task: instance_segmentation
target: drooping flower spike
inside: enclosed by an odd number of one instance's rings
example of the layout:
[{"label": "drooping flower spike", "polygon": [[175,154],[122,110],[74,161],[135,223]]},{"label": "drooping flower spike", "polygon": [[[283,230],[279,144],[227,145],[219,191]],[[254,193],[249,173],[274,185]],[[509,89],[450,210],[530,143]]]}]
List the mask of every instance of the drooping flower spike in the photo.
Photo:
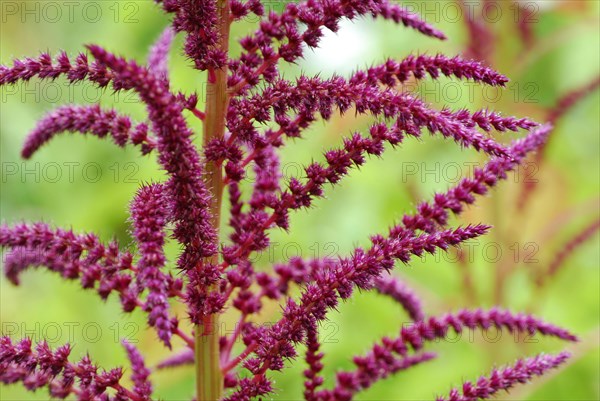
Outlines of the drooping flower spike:
[{"label": "drooping flower spike", "polygon": [[150,400],[153,390],[152,385],[149,379],[151,372],[146,366],[144,359],[137,347],[123,339],[122,343],[127,353],[128,358],[130,362],[132,372],[131,373],[131,380],[134,384],[133,391],[143,399],[146,400]]},{"label": "drooping flower spike", "polygon": [[434,358],[435,354],[426,352],[419,353],[428,342],[447,338],[450,330],[454,331],[456,335],[461,335],[463,331],[477,329],[486,330],[492,327],[510,332],[521,332],[529,334],[538,334],[553,336],[569,341],[575,341],[576,337],[560,328],[538,320],[528,315],[514,315],[507,311],[493,309],[489,311],[476,310],[472,311],[466,310],[440,317],[432,317],[402,328],[399,337],[395,338],[384,337],[381,342],[376,344],[366,355],[354,357],[353,361],[356,366],[356,370],[336,373],[337,383],[333,390],[320,390],[312,399],[332,401],[337,400],[350,400],[356,394],[382,379],[414,365],[425,362]]},{"label": "drooping flower spike", "polygon": [[22,151],[23,158],[28,159],[43,145],[57,134],[67,131],[71,132],[90,133],[101,138],[109,135],[118,146],[123,147],[128,143],[140,146],[142,154],[146,154],[152,151],[156,146],[156,141],[149,133],[148,126],[144,123],[133,125],[129,116],[120,116],[113,110],[102,110],[98,104],[90,106],[62,106],[47,115],[39,121],[37,127],[31,132],[24,145]]},{"label": "drooping flower spike", "polygon": [[48,387],[51,397],[61,399],[72,396],[81,401],[96,399],[109,399],[109,393],[115,393],[112,399],[121,400],[141,401],[150,400],[151,387],[144,383],[146,374],[143,367],[143,361],[130,345],[126,346],[132,362],[132,368],[136,370],[134,381],[136,385],[133,390],[129,390],[120,383],[123,375],[122,369],[118,368],[107,371],[100,371],[87,355],[77,362],[70,362],[68,358],[71,352],[71,346],[67,344],[52,351],[45,341],[41,341],[32,350],[32,341],[28,338],[14,344],[9,337],[3,336],[0,339],[0,380],[3,384],[22,383],[29,390],[33,391],[42,387]]},{"label": "drooping flower spike", "polygon": [[149,52],[147,64],[149,70],[157,76],[161,76],[168,80],[168,66],[169,54],[175,35],[173,30],[169,25],[164,31],[152,47]]},{"label": "drooping flower spike", "polygon": [[133,277],[133,256],[129,253],[120,251],[118,246],[115,242],[105,245],[93,234],[76,234],[69,230],[58,229],[53,231],[48,225],[41,223],[31,225],[21,224],[10,227],[4,225],[0,226],[0,246],[10,250],[5,260],[5,274],[10,281],[18,285],[21,272],[31,266],[38,267],[44,266],[51,270],[56,272],[66,279],[79,279],[83,288],[96,288],[99,295],[105,300],[113,291],[119,294],[122,306],[124,311],[131,311],[137,307],[139,303]]},{"label": "drooping flower spike", "polygon": [[420,300],[416,294],[405,284],[395,277],[387,275],[389,276],[381,276],[375,279],[374,284],[375,289],[380,293],[388,296],[394,300],[403,307],[413,321],[418,321],[424,319],[424,314]]},{"label": "drooping flower spike", "polygon": [[175,286],[181,288],[181,281],[176,281],[162,270],[166,262],[164,251],[166,225],[169,220],[171,211],[168,206],[168,201],[165,197],[165,188],[159,184],[152,184],[143,187],[139,190],[131,205],[131,216],[134,230],[133,234],[137,242],[140,258],[137,264],[136,283],[140,291],[148,288],[148,295],[143,307],[148,313],[148,323],[157,329],[159,338],[169,347],[171,346],[170,339],[177,325],[169,313],[168,299]]},{"label": "drooping flower spike", "polygon": [[571,354],[564,352],[557,355],[541,355],[523,360],[519,360],[512,366],[506,367],[502,369],[494,369],[489,377],[481,377],[476,383],[466,382],[463,385],[461,390],[457,389],[453,389],[447,397],[438,397],[435,401],[473,401],[491,399],[497,393],[501,391],[506,391],[516,385],[526,383],[531,380],[536,376],[540,376],[550,370],[555,369],[567,361]]},{"label": "drooping flower spike", "polygon": [[552,125],[546,124],[533,130],[524,138],[514,141],[509,151],[513,158],[495,158],[491,160],[482,168],[474,168],[473,177],[462,179],[457,185],[446,192],[435,194],[433,202],[424,202],[417,207],[417,213],[413,215],[406,215],[403,219],[404,227],[413,230],[421,230],[427,232],[435,231],[437,226],[445,226],[449,218],[449,211],[459,215],[463,210],[465,205],[471,205],[475,200],[475,195],[485,195],[490,188],[496,185],[498,181],[506,178],[507,173],[515,169],[524,159],[527,155],[539,149],[545,141],[552,129]]},{"label": "drooping flower spike", "polygon": [[546,281],[556,275],[559,269],[563,266],[565,262],[576,250],[595,236],[598,231],[600,231],[600,218],[598,218],[585,227],[572,238],[567,241],[553,258],[545,269],[538,277],[538,285],[542,285]]}]

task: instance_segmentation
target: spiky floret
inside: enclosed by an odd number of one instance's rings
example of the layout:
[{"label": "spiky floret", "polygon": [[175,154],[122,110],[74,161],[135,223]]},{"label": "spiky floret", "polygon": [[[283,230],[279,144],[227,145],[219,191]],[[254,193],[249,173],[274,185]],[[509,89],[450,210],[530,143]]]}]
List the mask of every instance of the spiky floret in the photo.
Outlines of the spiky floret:
[{"label": "spiky floret", "polygon": [[[20,382],[28,389],[32,391],[42,387],[48,387],[51,398],[63,399],[71,395],[79,400],[106,399],[111,392],[116,399],[138,401],[149,400],[148,388],[136,386],[133,390],[126,389],[120,382],[123,374],[121,367],[106,371],[100,371],[87,355],[77,362],[69,362],[69,356],[72,348],[69,344],[59,347],[52,351],[45,341],[39,342],[33,350],[31,340],[27,338],[13,344],[9,337],[3,336],[0,340],[0,382],[7,384]],[[139,369],[139,361],[136,354],[132,360],[135,368]],[[135,381],[140,383],[142,372],[140,372]]]},{"label": "spiky floret", "polygon": [[147,124],[141,123],[134,125],[129,117],[124,115],[119,115],[115,110],[103,109],[98,105],[86,106],[76,106],[62,106],[49,113],[39,121],[36,127],[29,135],[22,149],[23,158],[28,159],[42,146],[49,141],[57,134],[66,131],[70,132],[89,133],[100,138],[110,135],[117,146],[123,147],[128,143],[140,146],[143,155],[151,152],[156,146],[156,140],[149,134]]},{"label": "spiky floret", "polygon": [[481,377],[476,383],[466,382],[463,385],[461,390],[457,389],[453,389],[447,397],[438,397],[436,401],[473,401],[490,399],[498,392],[508,390],[516,385],[526,383],[531,380],[536,376],[541,376],[550,370],[555,369],[567,361],[570,356],[569,353],[564,352],[557,355],[539,355],[535,357],[517,361],[514,365],[500,369],[494,369],[488,377]]}]

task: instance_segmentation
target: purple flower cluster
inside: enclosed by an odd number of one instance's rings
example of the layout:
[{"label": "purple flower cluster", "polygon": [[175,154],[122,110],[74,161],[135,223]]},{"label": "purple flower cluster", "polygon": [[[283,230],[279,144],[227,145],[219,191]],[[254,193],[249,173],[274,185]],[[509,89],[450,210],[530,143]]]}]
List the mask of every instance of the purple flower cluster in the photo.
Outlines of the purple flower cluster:
[{"label": "purple flower cluster", "polygon": [[131,214],[134,230],[133,234],[137,242],[141,256],[137,265],[136,283],[140,291],[148,288],[148,295],[143,307],[148,313],[148,323],[157,329],[159,337],[170,348],[170,339],[174,329],[177,325],[177,321],[170,318],[168,311],[169,307],[168,300],[170,292],[182,290],[182,282],[163,272],[166,261],[163,250],[165,242],[165,229],[169,216],[168,204],[164,198],[164,189],[162,184],[153,184],[141,188],[133,201],[131,208]]},{"label": "purple flower cluster", "polygon": [[408,314],[410,318],[414,321],[422,320],[425,316],[419,299],[412,289],[407,286],[396,278],[389,276],[379,276],[374,281],[374,285],[377,291],[382,294],[387,295],[399,303]]},{"label": "purple flower cluster", "polygon": [[15,284],[19,284],[19,274],[29,267],[45,267],[58,273],[66,279],[79,279],[83,288],[90,289],[95,288],[100,296],[105,300],[113,291],[119,294],[124,311],[129,312],[138,306],[136,291],[134,281],[133,257],[130,253],[120,251],[117,243],[113,242],[107,245],[103,244],[98,237],[92,234],[76,234],[69,230],[53,229],[42,223],[34,224],[20,224],[10,227],[4,225],[0,227],[0,246],[10,249],[5,258],[5,273],[8,279]]},{"label": "purple flower cluster", "polygon": [[574,251],[585,243],[595,235],[600,229],[600,217],[585,227],[566,243],[563,246],[548,265],[547,269],[544,273],[538,277],[538,284],[542,284],[544,280],[557,274],[557,271],[561,268],[565,261]]},{"label": "purple flower cluster", "polygon": [[32,343],[30,339],[26,338],[15,344],[7,337],[0,337],[0,381],[6,384],[20,382],[29,390],[33,391],[42,387],[47,387],[51,397],[62,399],[72,395],[81,400],[129,400],[140,401],[149,400],[151,387],[147,380],[149,371],[144,365],[144,361],[138,351],[131,344],[124,344],[134,369],[132,380],[135,384],[134,390],[128,390],[120,384],[123,374],[121,367],[106,371],[100,370],[86,354],[79,362],[74,363],[68,360],[72,348],[67,344],[52,351],[46,342],[41,342],[32,349]]},{"label": "purple flower cluster", "polygon": [[489,377],[482,377],[474,384],[469,382],[465,382],[462,387],[462,395],[460,390],[453,389],[447,398],[438,397],[436,401],[476,401],[482,399],[489,399],[501,390],[507,391],[516,384],[525,383],[534,377],[543,375],[548,371],[556,368],[565,362],[570,356],[568,353],[564,352],[555,356],[551,355],[539,355],[533,358],[517,361],[514,366],[507,367],[500,370],[493,370]]},{"label": "purple flower cluster", "polygon": [[84,133],[88,132],[101,138],[110,135],[118,146],[123,147],[129,143],[140,146],[143,154],[151,152],[156,146],[154,138],[148,135],[148,127],[144,122],[133,126],[131,120],[128,116],[120,116],[113,110],[102,110],[98,104],[90,106],[68,106],[60,107],[40,120],[37,126],[30,134],[22,150],[22,156],[28,160],[42,145],[51,140],[53,136],[66,131]]},{"label": "purple flower cluster", "polygon": [[[427,315],[416,292],[390,274],[397,264],[408,264],[413,257],[442,252],[485,234],[491,228],[483,223],[450,228],[450,214],[459,214],[544,144],[552,126],[488,111],[437,109],[402,88],[404,82],[446,77],[503,87],[509,79],[479,62],[458,57],[420,55],[387,61],[349,76],[285,78],[278,70],[280,62],[296,63],[308,48],[317,47],[325,29],[337,32],[340,20],[369,16],[389,20],[441,40],[445,36],[415,15],[388,0],[310,0],[287,4],[282,12],[265,15],[260,0],[160,0],[160,5],[173,19],[152,48],[146,64],[120,57],[95,44],[72,60],[63,52],[54,59],[45,53],[36,59],[15,60],[12,66],[0,66],[0,86],[33,79],[67,79],[71,84],[84,80],[102,88],[135,92],[147,109],[147,121],[134,124],[130,117],[95,105],[63,105],[43,118],[27,139],[22,154],[27,159],[60,132],[89,133],[100,138],[110,136],[118,146],[139,145],[143,154],[154,153],[167,179],[140,187],[130,205],[131,234],[136,249],[125,252],[115,241],[105,245],[98,236],[52,228],[44,223],[1,225],[0,246],[7,249],[4,262],[7,279],[18,285],[21,272],[30,267],[44,267],[68,279],[80,280],[82,288],[95,289],[103,299],[116,292],[126,313],[141,308],[161,342],[170,349],[175,335],[186,344],[157,365],[158,370],[196,363],[199,401],[246,401],[267,396],[277,390],[270,376],[305,348],[304,396],[307,401],[347,401],[379,380],[436,357],[423,349],[430,341],[446,338],[449,331],[496,328],[513,332],[537,333],[575,342],[576,338],[567,331],[529,316],[498,310],[467,310],[434,318]],[[313,206],[316,199],[325,196],[328,185],[337,185],[355,169],[409,138],[420,138],[425,132],[455,141],[461,147],[477,150],[489,158],[486,165],[398,221],[385,234],[371,234],[368,248],[356,248],[346,256],[307,260],[298,257],[263,270],[253,257],[270,246],[270,229],[290,229],[290,213]],[[81,400],[148,400],[153,398],[150,374],[138,349],[123,342],[132,367],[132,390],[121,385],[121,369],[100,372],[87,356],[77,363],[69,362],[69,344],[52,351],[43,341],[33,349],[29,338],[14,344],[8,336],[0,339],[0,382],[21,383],[29,390],[47,386],[53,398],[74,396]],[[384,337],[363,356],[354,357],[355,370],[337,373],[334,388],[325,389],[323,349],[319,339],[320,323],[357,291],[376,291],[403,306],[411,321],[395,338]],[[302,174],[284,180],[278,151],[292,138],[299,138],[314,122],[329,120],[350,111],[372,119],[366,132],[349,133],[340,144],[305,166]],[[561,363],[567,354],[555,358],[539,356],[463,387],[463,395],[452,391],[450,400],[485,398]],[[168,57],[176,33],[185,35],[184,51],[197,70],[207,71],[206,109],[198,110],[198,93],[173,91],[169,78]],[[262,18],[255,33],[240,39],[241,54],[234,58],[228,51],[230,26],[250,13]],[[270,327],[258,324],[265,302],[278,302],[283,312]],[[215,328],[220,313],[238,313],[236,330],[222,337]],[[204,125],[204,146],[198,150],[187,118],[198,118]],[[230,237],[221,241],[221,200],[224,192],[230,197],[226,216]],[[498,143],[490,132],[526,131],[509,145]],[[164,248],[170,240],[181,248],[177,261],[168,261]],[[184,308],[194,334],[176,313]],[[239,354],[234,346],[241,341],[245,347]],[[253,175],[253,186],[241,181]],[[581,235],[589,237],[598,224]],[[172,308],[170,302],[180,302],[181,308]]]},{"label": "purple flower cluster", "polygon": [[[376,344],[365,356],[354,357],[355,371],[337,373],[337,386],[332,390],[321,391],[317,399],[326,400],[350,400],[354,394],[395,372],[406,369],[416,364],[428,361],[434,358],[436,354],[428,353],[419,353],[428,341],[446,338],[450,329],[459,334],[464,330],[482,329],[486,330],[491,327],[512,332],[522,332],[530,334],[538,333],[543,335],[554,336],[569,341],[575,341],[576,337],[562,329],[538,320],[530,315],[514,315],[506,311],[494,309],[488,311],[477,310],[473,311],[464,310],[456,314],[449,314],[439,318],[433,317],[414,323],[410,326],[402,328],[399,336],[393,339],[387,337],[383,338],[380,344]],[[412,355],[408,352],[417,352]]]}]

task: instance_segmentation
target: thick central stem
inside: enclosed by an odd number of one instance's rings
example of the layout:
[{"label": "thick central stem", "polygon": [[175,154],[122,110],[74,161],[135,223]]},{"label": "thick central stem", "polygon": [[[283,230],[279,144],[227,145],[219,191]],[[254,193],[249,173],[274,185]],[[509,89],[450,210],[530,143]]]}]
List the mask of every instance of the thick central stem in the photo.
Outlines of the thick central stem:
[{"label": "thick central stem", "polygon": [[[204,317],[202,324],[196,327],[195,340],[196,381],[197,401],[217,401],[223,397],[223,379],[220,364],[219,339],[219,314]],[[203,128],[203,144],[204,148],[213,138],[223,138],[225,131],[225,119],[228,102],[227,87],[227,67],[225,66],[220,69],[209,69],[206,89],[205,118]],[[220,231],[220,216],[223,188],[222,168],[220,163],[208,162],[206,167],[207,185],[212,194],[211,212],[212,216],[212,223],[218,238]],[[219,16],[219,46],[223,51],[228,52],[230,19],[228,0],[218,0],[217,4]],[[218,264],[220,260],[217,253],[206,262]]]}]

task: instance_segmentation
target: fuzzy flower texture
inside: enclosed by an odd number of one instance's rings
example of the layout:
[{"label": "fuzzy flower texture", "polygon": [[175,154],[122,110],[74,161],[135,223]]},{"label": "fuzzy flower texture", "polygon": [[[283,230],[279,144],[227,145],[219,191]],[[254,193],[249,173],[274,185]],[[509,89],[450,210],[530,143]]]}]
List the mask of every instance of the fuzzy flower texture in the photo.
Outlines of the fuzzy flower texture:
[{"label": "fuzzy flower texture", "polygon": [[[265,14],[260,0],[157,0],[172,21],[151,49],[147,63],[126,59],[94,44],[78,55],[42,53],[39,57],[15,60],[12,66],[0,66],[0,87],[34,79],[87,83],[118,92],[134,91],[147,109],[147,120],[141,122],[100,105],[62,105],[45,116],[26,139],[21,156],[28,158],[62,131],[111,139],[118,147],[137,146],[142,155],[154,155],[166,179],[141,186],[130,205],[130,223],[135,249],[126,249],[116,242],[105,243],[94,233],[78,233],[39,222],[1,225],[0,235],[6,277],[17,286],[23,270],[43,267],[98,293],[102,299],[117,295],[125,313],[138,309],[147,314],[147,324],[169,350],[176,343],[186,345],[151,369],[146,366],[142,354],[131,343],[122,343],[132,366],[130,379],[122,380],[123,369],[100,370],[88,356],[72,361],[69,343],[52,350],[44,341],[33,345],[31,339],[0,338],[0,381],[5,384],[18,383],[33,391],[45,386],[53,398],[74,397],[81,400],[152,400],[152,370],[202,363],[201,338],[212,334],[207,324],[226,311],[240,315],[235,331],[217,337],[218,398],[230,401],[269,399],[278,391],[271,374],[296,361],[299,352],[305,352],[304,397],[307,401],[347,401],[378,381],[436,357],[425,349],[429,343],[466,330],[500,330],[576,341],[574,334],[534,317],[500,309],[459,311],[441,316],[428,316],[417,295],[391,272],[414,257],[443,251],[485,234],[490,227],[480,224],[449,228],[450,216],[460,213],[543,145],[552,127],[528,119],[504,116],[494,111],[436,109],[402,87],[402,83],[449,77],[502,88],[508,79],[477,61],[441,55],[411,55],[402,60],[389,60],[348,76],[286,78],[278,72],[281,63],[297,63],[308,49],[317,47],[325,30],[337,31],[340,21],[368,16],[388,20],[434,39],[446,39],[441,32],[389,0],[309,0],[287,4],[282,12]],[[322,198],[330,185],[339,185],[351,171],[407,140],[419,139],[426,131],[488,156],[487,163],[444,193],[438,193],[392,225],[387,233],[371,234],[369,246],[338,257],[310,259],[295,258],[267,269],[256,265],[255,254],[268,248],[272,229],[288,230],[290,215]],[[402,305],[411,324],[399,322],[398,335],[381,339],[352,359],[354,367],[325,381],[319,329],[322,322],[356,291],[376,291]],[[300,175],[283,180],[278,153],[316,123],[349,112],[372,117],[372,125],[363,132],[348,133],[338,147],[313,158]],[[468,382],[441,400],[483,400],[559,365],[569,357],[563,352],[557,356],[541,355],[495,371],[473,384]],[[184,35],[183,51],[195,69],[206,72],[209,88],[203,103],[191,87],[180,93],[171,87],[167,60],[175,35]],[[241,55],[229,55],[229,27],[252,13],[261,19],[254,32],[240,39]],[[281,310],[274,325],[259,325],[260,313],[266,303],[279,303]],[[230,237],[221,244],[219,240],[220,196],[225,196]],[[202,119],[204,146],[195,147],[189,119]],[[495,141],[492,132],[521,131],[520,138],[506,145]],[[167,242],[176,242],[181,250],[177,260],[167,260],[164,249]],[[252,175],[252,186],[241,182]]]}]

